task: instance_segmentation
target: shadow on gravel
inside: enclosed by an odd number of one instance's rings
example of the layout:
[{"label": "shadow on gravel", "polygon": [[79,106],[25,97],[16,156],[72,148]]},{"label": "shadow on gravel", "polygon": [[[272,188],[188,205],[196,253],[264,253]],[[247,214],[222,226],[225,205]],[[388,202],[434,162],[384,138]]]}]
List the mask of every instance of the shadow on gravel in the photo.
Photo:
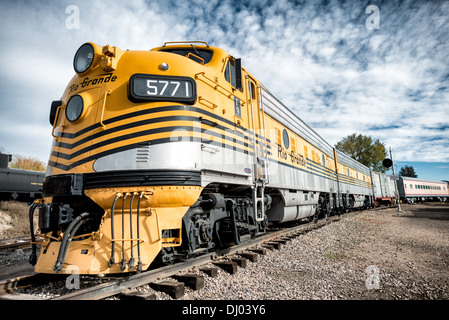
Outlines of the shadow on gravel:
[{"label": "shadow on gravel", "polygon": [[428,218],[426,219],[449,221],[449,206],[447,205],[434,205],[429,207],[421,208],[423,207],[417,208],[413,208],[413,207],[408,209],[409,214],[407,215],[399,215],[399,217],[414,218]]}]

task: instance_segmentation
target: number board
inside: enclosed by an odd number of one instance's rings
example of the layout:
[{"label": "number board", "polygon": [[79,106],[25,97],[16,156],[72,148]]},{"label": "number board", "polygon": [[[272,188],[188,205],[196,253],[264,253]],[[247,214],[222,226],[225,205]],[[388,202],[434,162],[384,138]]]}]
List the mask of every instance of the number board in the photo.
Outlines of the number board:
[{"label": "number board", "polygon": [[196,97],[196,83],[192,78],[175,76],[168,76],[145,74],[135,74],[131,76],[129,83],[129,99],[134,102],[155,101],[163,101],[180,102],[190,104],[194,104]]}]

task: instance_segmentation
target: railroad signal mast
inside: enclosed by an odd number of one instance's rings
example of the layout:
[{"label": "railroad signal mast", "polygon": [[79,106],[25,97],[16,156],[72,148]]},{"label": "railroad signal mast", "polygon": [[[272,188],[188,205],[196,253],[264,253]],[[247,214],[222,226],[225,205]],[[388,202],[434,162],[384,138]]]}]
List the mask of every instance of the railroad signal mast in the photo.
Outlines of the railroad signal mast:
[{"label": "railroad signal mast", "polygon": [[394,180],[395,192],[397,200],[398,208],[397,212],[402,212],[400,204],[400,198],[397,183],[398,179],[399,181],[399,176],[396,176],[395,172],[393,159],[392,154],[391,147],[389,147],[390,158],[387,158],[382,161],[383,166],[387,168],[392,168],[393,176]]}]

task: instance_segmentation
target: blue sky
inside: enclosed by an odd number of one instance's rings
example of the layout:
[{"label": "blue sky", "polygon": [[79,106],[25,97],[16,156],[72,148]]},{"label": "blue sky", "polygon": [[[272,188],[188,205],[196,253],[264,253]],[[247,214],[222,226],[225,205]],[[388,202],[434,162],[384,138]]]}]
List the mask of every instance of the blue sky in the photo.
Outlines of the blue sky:
[{"label": "blue sky", "polygon": [[[446,162],[428,162],[396,161],[395,168],[395,172],[398,173],[400,169],[406,165],[413,166],[414,169],[419,178],[438,181],[441,180],[449,180],[449,179],[445,178],[441,178],[442,176],[447,177],[449,176],[447,173],[449,170],[449,164]],[[387,174],[392,174],[391,168]]]},{"label": "blue sky", "polygon": [[[166,0],[108,1],[0,1],[0,60],[4,64],[0,69],[0,147],[7,152],[34,156],[46,162],[49,154],[52,139],[48,116],[51,101],[59,99],[73,74],[72,59],[78,47],[84,42],[91,41],[101,45],[109,44],[124,49],[148,50],[167,41],[186,40],[201,40],[223,48],[233,55],[242,58],[243,65],[261,81],[267,88],[332,145],[348,135],[357,132],[378,139],[393,150],[394,159],[400,164],[413,165],[420,178],[449,180],[449,1],[270,1],[266,0],[242,1],[220,0],[170,1]],[[68,29],[66,23],[71,16],[66,10],[71,4],[79,8],[79,29]],[[379,10],[377,15],[367,7],[374,4]]]}]

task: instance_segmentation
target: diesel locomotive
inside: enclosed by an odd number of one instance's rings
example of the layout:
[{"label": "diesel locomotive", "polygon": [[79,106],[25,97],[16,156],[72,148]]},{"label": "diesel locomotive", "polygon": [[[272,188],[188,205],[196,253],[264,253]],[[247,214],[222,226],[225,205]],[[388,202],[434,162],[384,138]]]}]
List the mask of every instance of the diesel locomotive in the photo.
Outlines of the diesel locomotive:
[{"label": "diesel locomotive", "polygon": [[38,211],[39,223],[36,233],[43,237],[39,258],[34,252],[31,258],[37,272],[95,274],[138,272],[161,263],[168,263],[219,248],[241,243],[266,232],[270,226],[292,221],[313,219],[358,208],[367,208],[373,205],[373,191],[369,169],[335,149],[265,88],[242,64],[241,60],[221,49],[199,41],[166,43],[149,51],[122,50],[109,45],[101,46],[89,42],[82,45],[75,54],[73,62],[75,74],[60,99],[52,102],[49,118],[54,138],[43,188],[43,196],[30,207],[31,230],[35,230],[31,217]]}]

